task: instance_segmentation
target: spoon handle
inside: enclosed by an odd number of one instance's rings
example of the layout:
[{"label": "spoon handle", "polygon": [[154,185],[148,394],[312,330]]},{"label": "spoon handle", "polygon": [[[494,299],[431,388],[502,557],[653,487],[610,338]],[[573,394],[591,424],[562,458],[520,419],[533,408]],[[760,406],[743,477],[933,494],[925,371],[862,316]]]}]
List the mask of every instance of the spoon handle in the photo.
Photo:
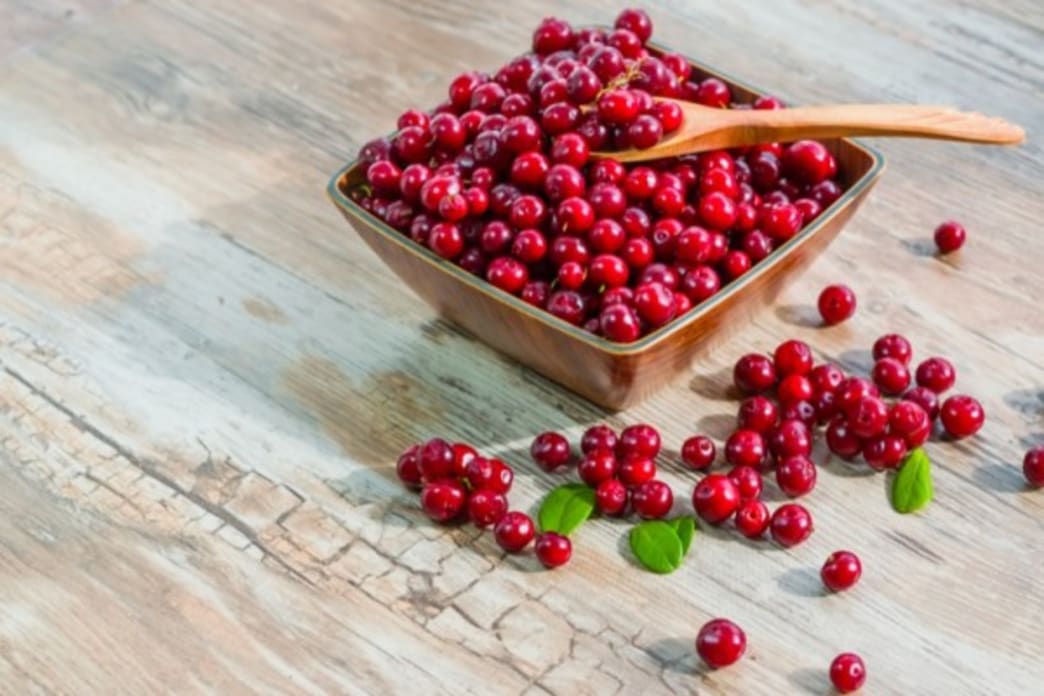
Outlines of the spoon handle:
[{"label": "spoon handle", "polygon": [[814,139],[854,136],[902,136],[996,144],[1017,144],[1024,140],[1024,130],[1002,119],[973,112],[961,112],[949,107],[921,105],[857,104],[801,107],[775,110],[730,112],[737,115],[737,145],[744,145],[775,141],[787,142],[805,138]]}]

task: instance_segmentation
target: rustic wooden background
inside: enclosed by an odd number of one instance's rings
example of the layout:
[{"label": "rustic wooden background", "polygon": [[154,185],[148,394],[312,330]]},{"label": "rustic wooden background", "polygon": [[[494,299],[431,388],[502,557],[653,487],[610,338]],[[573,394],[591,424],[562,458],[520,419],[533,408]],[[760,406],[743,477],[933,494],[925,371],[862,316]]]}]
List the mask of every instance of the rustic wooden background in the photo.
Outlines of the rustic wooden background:
[{"label": "rustic wooden background", "polygon": [[[723,530],[701,532],[683,569],[667,578],[641,572],[627,558],[623,523],[591,522],[576,535],[574,563],[549,574],[530,556],[504,558],[488,534],[432,527],[394,480],[392,461],[405,445],[430,435],[467,439],[518,464],[515,505],[528,508],[553,483],[522,455],[533,433],[555,427],[575,434],[607,414],[466,337],[436,317],[381,267],[323,197],[326,177],[406,107],[435,104],[451,75],[467,67],[494,67],[525,47],[536,20],[553,11],[577,23],[609,23],[619,7],[607,2],[265,1],[1,0],[0,5],[0,690],[10,693],[282,692],[603,694],[669,692],[768,694],[826,691],[828,661],[843,649],[861,652],[871,672],[868,693],[1030,694],[1042,688],[1044,493],[1025,492],[1018,465],[1026,447],[1044,441],[1044,203],[1044,159],[1038,134],[1044,119],[1044,10],[1037,0],[978,2],[648,2],[659,40],[795,101],[938,101],[996,113],[1027,126],[1030,141],[1017,151],[920,142],[879,142],[890,166],[874,196],[824,257],[738,338],[657,398],[609,422],[651,421],[663,427],[672,448],[694,431],[724,436],[735,407],[722,396],[734,358],[796,335],[849,367],[867,367],[869,343],[886,330],[910,335],[920,357],[939,352],[957,362],[959,389],[981,397],[990,418],[981,436],[957,445],[931,444],[938,498],[922,515],[902,517],[889,510],[882,476],[861,476],[831,463],[809,501],[819,529],[809,542],[791,551],[741,542]],[[738,667],[714,673],[701,669],[691,646],[699,625],[721,614],[747,628],[750,654]],[[841,279],[856,288],[862,305],[855,320],[828,331],[815,326],[813,303],[821,286]],[[862,554],[864,581],[845,596],[822,596],[816,572],[825,555],[840,547]],[[948,216],[963,220],[971,234],[964,252],[944,261],[931,256],[930,230]],[[693,480],[667,464],[683,503]]]}]

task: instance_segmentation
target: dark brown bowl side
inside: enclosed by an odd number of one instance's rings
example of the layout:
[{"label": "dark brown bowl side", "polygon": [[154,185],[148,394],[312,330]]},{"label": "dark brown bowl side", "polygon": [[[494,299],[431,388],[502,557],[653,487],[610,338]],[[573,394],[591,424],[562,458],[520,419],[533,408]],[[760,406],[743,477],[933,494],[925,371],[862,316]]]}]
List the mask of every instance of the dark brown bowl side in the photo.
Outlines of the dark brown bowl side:
[{"label": "dark brown bowl side", "polygon": [[[861,203],[883,170],[883,159],[876,151],[848,139],[825,142],[837,158],[846,192],[805,229],[740,278],[678,320],[630,344],[613,343],[560,320],[492,286],[412,241],[357,205],[345,194],[365,178],[357,163],[352,162],[334,175],[327,190],[331,199],[362,239],[409,287],[445,317],[464,328],[479,339],[594,402],[611,409],[623,409],[642,401],[689,367],[700,352],[719,343],[765,305],[770,304],[788,279],[800,272],[836,236]],[[759,92],[706,66],[693,62],[696,73],[725,80],[742,102],[752,100]]]}]

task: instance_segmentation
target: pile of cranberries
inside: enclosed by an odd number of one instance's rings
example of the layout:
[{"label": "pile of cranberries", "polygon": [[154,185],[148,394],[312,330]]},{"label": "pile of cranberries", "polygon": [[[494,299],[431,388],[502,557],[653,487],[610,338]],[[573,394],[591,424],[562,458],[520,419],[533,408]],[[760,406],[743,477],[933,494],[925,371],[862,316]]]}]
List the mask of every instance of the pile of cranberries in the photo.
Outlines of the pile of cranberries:
[{"label": "pile of cranberries", "polygon": [[751,105],[734,103],[729,87],[716,77],[699,78],[684,57],[647,47],[653,24],[642,10],[621,11],[613,30],[575,29],[561,19],[545,18],[533,33],[532,49],[491,74],[467,72],[451,81],[448,98],[431,113],[412,109],[401,115],[395,135],[366,143],[359,156],[368,183],[348,192],[363,208],[443,258],[567,322],[616,342],[631,342],[682,315],[743,274],[792,237],[841,195],[835,158],[820,142],[806,140],[787,145],[772,143],[731,151],[717,151],[627,166],[609,158],[593,159],[591,152],[652,145],[682,123],[678,106],[653,97],[675,97],[714,107],[782,109],[779,99],[762,96]]}]

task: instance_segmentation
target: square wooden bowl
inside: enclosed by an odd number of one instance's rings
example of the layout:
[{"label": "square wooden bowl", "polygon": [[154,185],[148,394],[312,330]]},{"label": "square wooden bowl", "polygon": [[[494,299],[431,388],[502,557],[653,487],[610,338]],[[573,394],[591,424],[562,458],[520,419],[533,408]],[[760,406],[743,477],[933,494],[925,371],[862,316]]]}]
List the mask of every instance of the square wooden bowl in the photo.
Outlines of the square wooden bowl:
[{"label": "square wooden bowl", "polygon": [[[745,274],[682,317],[630,344],[615,343],[587,332],[498,289],[412,241],[360,207],[346,193],[364,182],[364,173],[355,161],[335,173],[328,186],[328,196],[367,245],[415,292],[441,314],[486,343],[562,385],[609,409],[619,410],[638,403],[693,366],[701,354],[713,348],[774,300],[785,283],[805,268],[833,240],[865,198],[883,171],[884,161],[879,152],[850,139],[823,141],[836,157],[845,193],[808,226]],[[696,76],[717,77],[728,83],[737,102],[750,102],[763,92],[698,62],[691,61]]]}]

